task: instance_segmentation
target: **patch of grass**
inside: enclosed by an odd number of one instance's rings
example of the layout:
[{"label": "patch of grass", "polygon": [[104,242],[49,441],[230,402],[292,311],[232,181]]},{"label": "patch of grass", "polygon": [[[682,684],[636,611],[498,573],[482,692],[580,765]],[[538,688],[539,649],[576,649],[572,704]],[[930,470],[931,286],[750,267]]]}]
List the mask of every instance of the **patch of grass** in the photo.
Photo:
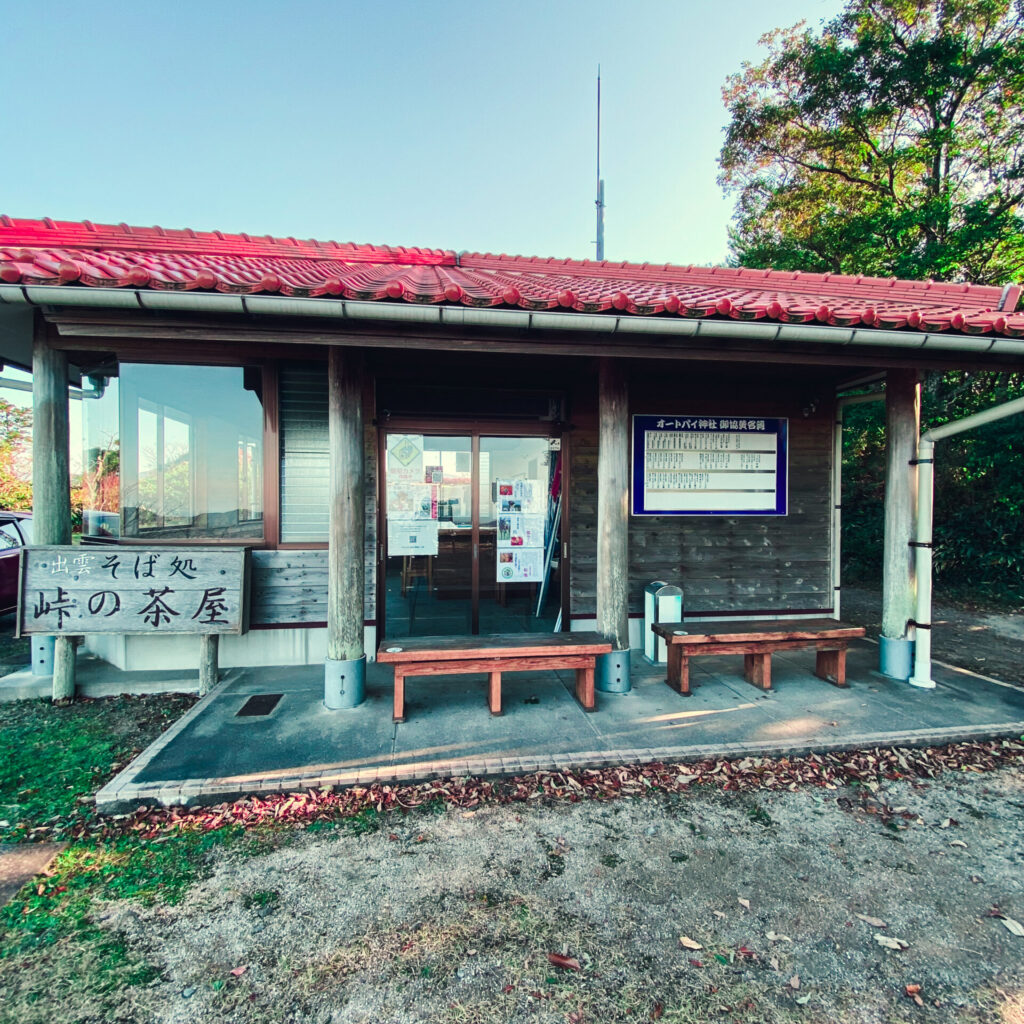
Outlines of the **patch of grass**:
[{"label": "patch of grass", "polygon": [[79,701],[61,708],[46,700],[22,701],[0,704],[0,788],[0,842],[18,842],[30,837],[31,829],[57,821],[56,833],[60,835],[59,820],[93,815],[91,795],[145,745],[152,741],[196,700],[190,695],[172,694],[144,697],[123,697]]},{"label": "patch of grass", "polygon": [[157,901],[170,904],[178,903],[191,884],[206,873],[210,851],[238,839],[243,833],[242,828],[227,828],[204,832],[178,832],[151,840],[123,837],[109,843],[72,845],[58,856],[53,866],[53,874],[35,888],[27,886],[0,913],[0,960],[32,948],[56,943],[60,939],[87,926],[95,903],[100,900],[135,899],[148,906]]},{"label": "patch of grass", "polygon": [[24,888],[0,913],[0,1019],[27,1024],[49,1024],[54,1018],[54,993],[59,992],[62,1019],[89,1020],[133,1019],[125,1015],[126,991],[142,988],[161,976],[161,969],[132,951],[122,936],[99,927],[95,919],[97,905],[107,900],[137,900],[145,905],[180,902],[190,885],[208,873],[212,851],[245,838],[242,828],[227,828],[205,832],[172,833],[152,840],[124,837],[112,842],[72,845],[54,861],[53,874]]},{"label": "patch of grass", "polygon": [[669,854],[670,861],[674,863],[683,863],[689,861],[689,855],[682,851],[671,851]]},{"label": "patch of grass", "polygon": [[602,865],[609,868],[615,868],[623,863],[623,859],[614,853],[603,854],[599,859]]},{"label": "patch of grass", "polygon": [[354,815],[343,820],[343,825],[354,834],[361,835],[377,832],[383,825],[382,817],[375,807],[368,807],[362,809]]},{"label": "patch of grass", "polygon": [[750,822],[768,828],[774,825],[774,821],[765,809],[752,798],[746,802],[745,812],[747,817]]},{"label": "patch of grass", "polygon": [[280,898],[280,893],[276,890],[256,890],[244,894],[242,899],[243,905],[246,909],[260,908],[264,908],[274,905]]}]

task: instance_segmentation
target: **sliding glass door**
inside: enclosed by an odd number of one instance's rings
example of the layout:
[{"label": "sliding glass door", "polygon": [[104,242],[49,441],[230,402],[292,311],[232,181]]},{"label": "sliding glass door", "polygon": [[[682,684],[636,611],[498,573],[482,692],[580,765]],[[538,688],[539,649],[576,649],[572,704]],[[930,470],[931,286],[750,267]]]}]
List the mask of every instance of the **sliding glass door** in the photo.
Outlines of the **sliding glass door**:
[{"label": "sliding glass door", "polygon": [[382,589],[385,634],[389,637],[553,631],[559,623],[561,604],[561,454],[558,440],[544,436],[450,435],[387,431],[383,444]]}]

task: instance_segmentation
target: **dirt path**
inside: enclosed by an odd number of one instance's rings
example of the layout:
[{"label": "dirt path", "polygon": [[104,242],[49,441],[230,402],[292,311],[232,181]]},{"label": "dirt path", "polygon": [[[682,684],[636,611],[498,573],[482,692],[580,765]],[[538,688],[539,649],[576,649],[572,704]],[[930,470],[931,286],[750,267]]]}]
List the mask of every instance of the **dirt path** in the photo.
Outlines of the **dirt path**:
[{"label": "dirt path", "polygon": [[[1004,770],[983,776],[945,776],[931,784],[891,783],[865,801],[865,790],[808,790],[747,795],[705,791],[669,798],[634,799],[384,817],[382,830],[370,835],[294,833],[291,843],[264,857],[243,859],[227,852],[179,906],[145,910],[128,903],[110,905],[103,922],[159,968],[161,980],[126,994],[122,1019],[201,1024],[212,1021],[411,1022],[594,1022],[660,1020],[672,1024],[707,1022],[995,1022],[1024,1021],[1024,940],[988,912],[993,908],[1024,921],[1024,776]],[[569,968],[552,965],[548,953],[569,957]],[[887,949],[878,938],[905,941],[906,949]],[[920,985],[918,1007],[905,986]],[[74,1007],[49,1007],[69,1019]]]},{"label": "dirt path", "polygon": [[[1008,682],[1024,685],[1024,613],[1008,613],[976,608],[936,600],[933,613],[933,652],[936,659]],[[881,627],[881,591],[873,589],[843,585],[841,613],[843,619],[867,627],[871,636],[877,636]]]}]

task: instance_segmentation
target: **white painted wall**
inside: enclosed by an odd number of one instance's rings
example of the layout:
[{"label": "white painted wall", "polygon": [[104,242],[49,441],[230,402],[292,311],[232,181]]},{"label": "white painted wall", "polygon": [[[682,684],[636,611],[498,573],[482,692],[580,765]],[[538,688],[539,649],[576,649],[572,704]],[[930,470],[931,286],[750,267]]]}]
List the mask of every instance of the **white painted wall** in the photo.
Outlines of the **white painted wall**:
[{"label": "white painted wall", "polygon": [[[221,668],[302,665],[322,664],[326,656],[326,628],[288,628],[268,630],[253,630],[241,636],[223,635],[219,647],[219,663]],[[167,634],[162,636],[112,635],[90,634],[85,637],[85,648],[118,669],[132,671],[198,669],[199,639],[196,635]],[[368,661],[374,659],[376,648],[376,627],[369,626],[363,631]]]}]

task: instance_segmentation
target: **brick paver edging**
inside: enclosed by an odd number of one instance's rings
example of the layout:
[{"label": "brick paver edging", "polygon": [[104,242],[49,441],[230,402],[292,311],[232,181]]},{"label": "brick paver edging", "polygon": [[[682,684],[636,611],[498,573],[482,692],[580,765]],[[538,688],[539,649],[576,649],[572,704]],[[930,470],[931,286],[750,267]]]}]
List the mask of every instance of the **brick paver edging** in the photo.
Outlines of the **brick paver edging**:
[{"label": "brick paver edging", "polygon": [[248,781],[243,785],[220,778],[172,780],[137,785],[133,779],[226,684],[219,684],[126,769],[96,794],[97,809],[105,813],[128,813],[141,805],[182,806],[188,807],[224,803],[251,796],[322,788],[422,782],[434,779],[467,776],[512,776],[544,771],[596,768],[657,762],[685,763],[720,757],[733,759],[751,756],[797,756],[881,747],[920,747],[1011,738],[1024,734],[1024,721],[870,733],[810,742],[772,741],[590,751],[538,757],[499,759],[486,755],[443,761],[420,761],[404,765],[386,765],[357,771],[302,773]]}]

